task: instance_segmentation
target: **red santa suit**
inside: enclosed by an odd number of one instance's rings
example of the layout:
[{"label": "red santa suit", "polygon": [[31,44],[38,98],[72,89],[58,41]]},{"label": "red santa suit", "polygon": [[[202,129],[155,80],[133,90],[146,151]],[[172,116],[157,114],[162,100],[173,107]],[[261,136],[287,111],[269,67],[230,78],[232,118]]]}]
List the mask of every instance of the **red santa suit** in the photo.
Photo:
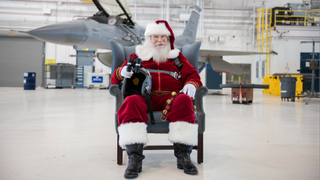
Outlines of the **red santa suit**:
[{"label": "red santa suit", "polygon": [[[153,34],[164,34],[165,30],[167,30],[166,34],[170,36],[171,49],[167,62],[155,63],[149,53],[144,51],[143,45],[137,46],[135,53],[130,55],[133,59],[141,58],[143,68],[148,69],[169,71],[179,73],[179,71],[173,60],[174,58],[178,58],[183,65],[181,72],[181,78],[177,79],[166,73],[158,72],[150,72],[152,79],[152,87],[150,96],[151,100],[152,108],[155,111],[160,111],[164,110],[167,104],[166,101],[172,97],[171,93],[174,92],[179,93],[186,84],[193,84],[197,90],[202,84],[198,72],[179,51],[173,47],[174,37],[171,29],[167,23],[162,23],[156,22],[152,28],[147,26],[145,34],[146,38]],[[117,113],[119,126],[118,128],[120,137],[120,146],[124,148],[127,145],[138,143],[147,144],[148,141],[146,128],[146,124],[148,120],[148,107],[145,98],[140,95],[132,95],[125,98],[123,103]],[[169,141],[176,143],[180,143],[193,146],[197,144],[198,125],[194,123],[196,122],[193,109],[193,103],[189,95],[181,94],[175,98],[165,119],[170,122],[169,129]],[[124,79],[121,75],[121,70],[126,67],[127,61],[114,71],[114,72],[111,78],[111,84],[118,84]],[[159,24],[162,25],[159,29]]]}]

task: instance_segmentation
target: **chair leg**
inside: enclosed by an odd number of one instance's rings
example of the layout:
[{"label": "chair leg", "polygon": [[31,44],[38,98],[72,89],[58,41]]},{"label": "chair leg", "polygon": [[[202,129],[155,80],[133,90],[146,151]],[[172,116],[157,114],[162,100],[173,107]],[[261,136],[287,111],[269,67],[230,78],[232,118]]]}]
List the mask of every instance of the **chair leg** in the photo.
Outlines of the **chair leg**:
[{"label": "chair leg", "polygon": [[118,165],[122,165],[123,161],[123,151],[119,144],[119,134],[117,134],[117,163]]},{"label": "chair leg", "polygon": [[203,162],[203,133],[199,133],[198,136],[198,147],[197,152],[198,150],[197,154],[197,158],[198,164],[204,163]]},{"label": "chair leg", "polygon": [[[198,135],[198,139],[197,160],[198,164],[204,163],[203,162],[203,133],[199,133]],[[117,136],[117,163],[118,165],[122,165],[123,163],[123,151],[119,144],[119,133]],[[156,149],[158,149],[157,147]]]}]

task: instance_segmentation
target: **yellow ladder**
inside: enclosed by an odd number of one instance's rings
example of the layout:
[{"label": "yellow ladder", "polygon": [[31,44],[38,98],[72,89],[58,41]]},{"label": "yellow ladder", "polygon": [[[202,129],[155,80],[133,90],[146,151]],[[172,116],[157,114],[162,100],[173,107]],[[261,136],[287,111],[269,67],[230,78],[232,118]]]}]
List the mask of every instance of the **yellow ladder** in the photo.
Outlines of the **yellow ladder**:
[{"label": "yellow ladder", "polygon": [[[271,46],[271,31],[272,9],[270,8],[260,8],[258,9],[257,10],[257,25],[256,29],[257,34],[256,41],[256,52],[268,52],[272,51]],[[263,78],[263,84],[270,84],[271,68],[271,55],[266,55],[265,70],[265,75]],[[266,93],[270,93],[270,89],[266,89],[262,92]]]}]

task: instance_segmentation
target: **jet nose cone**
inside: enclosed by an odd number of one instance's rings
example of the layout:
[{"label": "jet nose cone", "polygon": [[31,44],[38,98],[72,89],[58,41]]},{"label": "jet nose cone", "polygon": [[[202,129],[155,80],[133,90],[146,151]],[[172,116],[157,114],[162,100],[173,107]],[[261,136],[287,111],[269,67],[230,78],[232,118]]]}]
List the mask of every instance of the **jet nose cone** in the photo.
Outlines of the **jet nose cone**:
[{"label": "jet nose cone", "polygon": [[36,38],[41,40],[46,41],[57,44],[72,45],[78,45],[83,43],[87,40],[88,36],[88,30],[84,23],[80,21],[70,21],[72,22],[67,22],[54,24],[42,27],[28,31],[27,33]]}]

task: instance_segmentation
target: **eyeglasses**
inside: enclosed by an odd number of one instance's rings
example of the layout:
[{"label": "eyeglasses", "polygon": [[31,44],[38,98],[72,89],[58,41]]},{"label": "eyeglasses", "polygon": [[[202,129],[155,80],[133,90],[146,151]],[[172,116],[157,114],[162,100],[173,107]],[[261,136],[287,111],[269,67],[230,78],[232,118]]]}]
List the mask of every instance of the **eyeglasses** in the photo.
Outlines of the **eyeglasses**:
[{"label": "eyeglasses", "polygon": [[157,39],[155,40],[163,39],[161,40],[167,39],[167,35],[151,35],[152,40],[153,39]]}]

